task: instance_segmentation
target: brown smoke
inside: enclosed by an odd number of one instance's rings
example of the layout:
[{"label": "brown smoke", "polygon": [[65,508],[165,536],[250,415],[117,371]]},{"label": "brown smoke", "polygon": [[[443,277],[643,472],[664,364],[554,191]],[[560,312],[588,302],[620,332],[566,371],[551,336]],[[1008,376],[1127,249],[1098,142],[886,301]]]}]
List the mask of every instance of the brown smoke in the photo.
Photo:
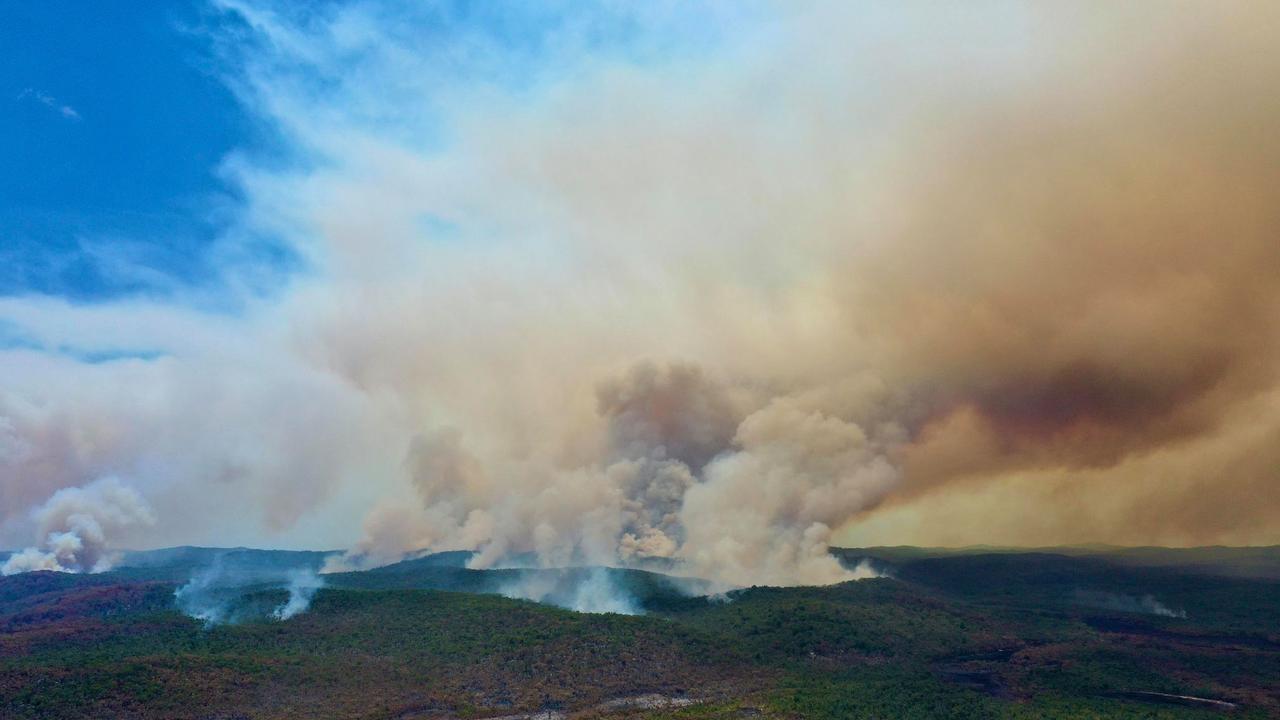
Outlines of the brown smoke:
[{"label": "brown smoke", "polygon": [[[399,147],[384,148],[373,183],[407,183],[429,199],[393,201],[337,177],[324,202],[343,207],[378,206],[385,264],[399,268],[420,246],[393,240],[396,214],[483,215],[499,233],[536,237],[555,263],[517,270],[533,251],[519,242],[431,256],[453,272],[379,285],[364,296],[389,312],[322,316],[320,354],[363,387],[417,397],[426,427],[457,426],[474,468],[413,473],[416,488],[459,487],[455,496],[421,492],[424,537],[435,547],[476,547],[487,564],[530,550],[553,562],[673,557],[730,582],[822,582],[849,576],[824,555],[830,538],[892,543],[935,534],[949,542],[983,542],[985,527],[1010,543],[1050,538],[1275,541],[1275,504],[1242,500],[1270,477],[1246,457],[1257,440],[1246,429],[1277,387],[1280,304],[1279,102],[1268,88],[1280,65],[1268,33],[1279,13],[1266,5],[1153,4],[1068,10],[1029,6],[875,12],[833,3],[797,6],[724,58],[683,73],[612,66],[596,67],[537,103],[482,102],[457,114],[459,147],[451,165],[396,160]],[[359,274],[378,266],[349,210],[325,239],[336,258],[359,253]],[[1252,520],[1243,532],[1227,513],[1189,510],[1240,502]],[[1191,458],[1198,469],[1162,483],[1160,473]],[[421,309],[407,324],[401,308]]]},{"label": "brown smoke", "polygon": [[[164,361],[73,371],[9,359],[0,407],[0,495],[30,505],[77,478],[125,467],[176,534],[191,498],[247,496],[281,533],[298,522],[314,535],[356,542],[348,563],[373,564],[425,549],[472,549],[483,567],[533,552],[542,564],[676,562],[725,582],[826,582],[853,576],[828,557],[828,543],[1279,542],[1280,312],[1280,58],[1274,40],[1280,9],[1270,3],[1092,2],[1059,7],[1016,2],[929,6],[796,2],[726,28],[716,47],[654,63],[602,58],[567,39],[555,79],[520,92],[443,78],[433,55],[356,10],[295,23],[285,11],[253,15],[264,40],[239,77],[265,118],[322,161],[299,171],[236,165],[254,222],[289,236],[314,267],[245,321],[193,339]],[[93,312],[11,300],[0,307],[26,326],[48,325],[51,344],[137,316],[137,306]],[[140,321],[129,340],[161,348],[209,318],[192,314],[156,331]],[[406,108],[439,107],[447,144]],[[350,507],[369,508],[362,532],[349,522]],[[335,82],[314,86],[293,80],[312,71]],[[152,387],[165,389],[147,404],[132,399]]]},{"label": "brown smoke", "polygon": [[[1073,57],[1073,73],[984,108],[978,124],[944,129],[950,154],[906,197],[912,212],[891,241],[862,257],[847,292],[850,321],[866,329],[895,382],[914,389],[920,409],[905,460],[910,493],[961,478],[1037,470],[1067,484],[1078,475],[1086,504],[1125,506],[1136,468],[1152,466],[1151,456],[1174,453],[1232,433],[1243,409],[1273,395],[1280,366],[1280,205],[1280,141],[1269,129],[1280,116],[1280,104],[1264,88],[1280,59],[1258,28],[1274,23],[1274,11],[1258,7],[1210,17],[1182,6],[1183,22],[1174,41]],[[1210,541],[1234,533],[1223,515],[1177,513],[1165,516],[1177,532],[1151,528],[1161,536]],[[1197,504],[1255,482],[1256,473],[1230,473],[1230,464],[1204,466],[1200,500],[1172,488],[1166,492]],[[1092,527],[1096,538],[1135,537],[1122,510],[1113,529]],[[1146,504],[1162,505],[1164,492],[1130,498],[1136,516]],[[1276,506],[1250,510],[1275,517]]]}]

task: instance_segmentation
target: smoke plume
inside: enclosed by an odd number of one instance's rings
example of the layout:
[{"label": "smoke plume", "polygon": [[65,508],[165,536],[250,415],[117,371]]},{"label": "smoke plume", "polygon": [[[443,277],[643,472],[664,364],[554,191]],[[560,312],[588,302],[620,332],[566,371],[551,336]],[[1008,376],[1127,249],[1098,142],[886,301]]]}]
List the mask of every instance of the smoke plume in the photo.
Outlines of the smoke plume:
[{"label": "smoke plume", "polygon": [[[175,603],[179,610],[209,626],[239,622],[267,617],[283,621],[307,611],[316,592],[324,586],[324,579],[311,567],[284,568],[268,565],[245,564],[243,560],[228,564],[224,555],[218,555],[210,565],[193,573],[187,583],[174,590]],[[272,606],[264,605],[263,592],[281,588],[287,591],[285,602]]]},{"label": "smoke plume", "polygon": [[307,610],[315,594],[324,584],[323,578],[311,569],[294,570],[289,576],[289,581],[287,589],[289,594],[286,602],[273,611],[272,616],[278,620],[287,620]]},{"label": "smoke plume", "polygon": [[104,477],[81,487],[64,488],[56,492],[31,514],[37,527],[38,544],[10,555],[0,570],[5,575],[37,570],[49,570],[61,572],[102,572],[111,568],[119,556],[111,548],[109,538],[131,527],[152,525],[156,521],[151,509],[139,493],[113,477]]},{"label": "smoke plume", "polygon": [[225,0],[217,8],[239,24],[212,39],[229,82],[258,121],[281,137],[290,163],[239,152],[221,170],[245,198],[226,255],[245,237],[279,237],[300,266],[271,296],[235,295],[241,314],[202,312],[199,298],[123,300],[80,307],[44,297],[0,298],[0,315],[48,347],[88,343],[164,350],[159,358],[88,364],[26,348],[0,351],[0,495],[8,536],[25,531],[25,510],[86,475],[127,474],[158,508],[154,543],[210,540],[352,548],[335,566],[367,567],[426,550],[475,550],[474,567],[494,567],[530,555],[539,566],[595,565],[675,568],[730,584],[834,582],[855,577],[826,553],[831,544],[1061,543],[1263,544],[1280,542],[1280,282],[1280,142],[1275,33],[1280,7],[1264,3],[969,3],[949,7],[810,2],[745,7],[588,4],[568,13],[510,7],[531,41],[511,48],[491,24],[393,0],[319,6]]},{"label": "smoke plume", "polygon": [[498,592],[506,597],[556,605],[579,612],[592,613],[608,613],[630,615],[641,614],[642,610],[633,595],[620,585],[607,568],[594,567],[585,570],[549,571],[522,571],[511,580],[499,587]]},{"label": "smoke plume", "polygon": [[1162,603],[1149,593],[1140,597],[1099,591],[1077,590],[1074,594],[1074,600],[1077,604],[1124,612],[1154,615],[1163,617],[1184,619],[1188,616],[1184,610],[1175,610]]}]

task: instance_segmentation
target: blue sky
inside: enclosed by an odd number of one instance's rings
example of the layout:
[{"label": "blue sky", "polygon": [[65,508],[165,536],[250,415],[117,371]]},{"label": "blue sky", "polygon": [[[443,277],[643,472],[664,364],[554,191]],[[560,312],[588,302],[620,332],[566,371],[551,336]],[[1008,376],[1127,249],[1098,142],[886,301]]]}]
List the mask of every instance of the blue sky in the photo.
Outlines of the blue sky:
[{"label": "blue sky", "polygon": [[164,293],[176,285],[206,281],[205,251],[223,229],[229,208],[236,202],[235,189],[219,179],[216,168],[228,150],[253,143],[253,124],[217,75],[205,32],[211,23],[228,22],[198,2],[44,2],[0,4],[0,214],[0,294],[46,293],[83,301],[140,293]]},{"label": "blue sky", "polygon": [[[215,257],[216,244],[235,231],[238,262],[267,266],[252,269],[258,280],[290,265],[286,244],[269,237],[245,238],[246,228],[235,223],[245,201],[235,183],[218,170],[233,151],[260,163],[270,151],[301,149],[268,120],[247,111],[230,87],[243,82],[260,46],[240,15],[203,0],[174,2],[41,2],[0,4],[0,250],[0,296],[45,294],[85,303],[139,295],[162,298],[198,288],[206,303],[218,304],[219,284],[238,268],[225,253]],[[640,44],[636,14],[593,11],[582,3],[486,7],[464,2],[438,2],[412,8],[393,3],[362,7],[373,18],[385,11],[397,17],[383,29],[413,48],[441,48],[433,61],[443,79],[493,82],[509,89],[562,80],[567,68],[558,56],[588,50],[640,63],[708,45],[715,25],[694,12]],[[300,88],[322,89],[344,81],[343,73],[359,68],[361,48],[354,55],[331,68],[302,65],[289,70]],[[342,14],[343,4],[276,5],[301,29]],[[408,126],[434,136],[434,108],[425,106]],[[370,119],[390,134],[407,123],[400,116]]]},{"label": "blue sky", "polygon": [[[201,0],[189,2],[11,3],[0,7],[0,368],[0,548],[43,539],[32,513],[59,490],[117,477],[155,509],[156,525],[121,527],[111,543],[132,547],[195,542],[335,547],[358,541],[367,509],[405,491],[403,453],[420,426],[489,420],[488,397],[474,378],[523,377],[505,366],[509,359],[579,357],[606,363],[638,342],[602,340],[576,323],[542,330],[589,307],[593,327],[601,304],[619,301],[622,276],[580,269],[571,243],[607,232],[565,225],[560,212],[577,205],[578,170],[613,175],[601,162],[613,145],[647,166],[646,141],[670,158],[661,136],[700,112],[688,58],[713,54],[726,25],[706,21],[712,5],[672,13],[666,4],[623,6],[609,0],[490,4],[393,0],[297,3],[248,0]],[[560,396],[544,367],[524,401],[537,408]],[[659,88],[680,87],[668,109]],[[545,336],[546,350],[524,346]]]}]

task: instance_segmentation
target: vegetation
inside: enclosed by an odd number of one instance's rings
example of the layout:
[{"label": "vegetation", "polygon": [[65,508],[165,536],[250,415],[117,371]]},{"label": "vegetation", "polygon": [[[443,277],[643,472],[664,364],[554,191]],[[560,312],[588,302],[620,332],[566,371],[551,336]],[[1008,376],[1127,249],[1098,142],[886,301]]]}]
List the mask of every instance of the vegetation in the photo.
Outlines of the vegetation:
[{"label": "vegetation", "polygon": [[[1280,717],[1280,585],[1252,550],[1241,566],[1209,571],[1201,564],[1110,557],[1110,550],[1085,553],[936,552],[917,549],[840,550],[850,563],[870,558],[895,576],[820,588],[749,588],[718,598],[684,596],[681,583],[650,573],[616,570],[612,578],[648,609],[644,615],[584,614],[486,593],[510,579],[509,571],[466,571],[459,558],[426,558],[369,572],[332,575],[307,612],[284,622],[271,619],[269,609],[285,601],[286,590],[268,583],[242,587],[236,601],[255,610],[244,623],[209,626],[176,610],[175,584],[212,561],[208,553],[174,553],[169,560],[98,575],[32,573],[0,579],[0,718],[114,718],[482,718],[542,712],[580,717],[725,718],[1141,718]],[[266,559],[282,568],[299,559],[277,554]],[[1229,552],[1216,548],[1213,562],[1230,566]],[[1235,704],[1228,706],[1172,697],[1188,696]],[[240,564],[254,565],[252,551],[241,551]],[[318,568],[319,553],[301,564]]]}]

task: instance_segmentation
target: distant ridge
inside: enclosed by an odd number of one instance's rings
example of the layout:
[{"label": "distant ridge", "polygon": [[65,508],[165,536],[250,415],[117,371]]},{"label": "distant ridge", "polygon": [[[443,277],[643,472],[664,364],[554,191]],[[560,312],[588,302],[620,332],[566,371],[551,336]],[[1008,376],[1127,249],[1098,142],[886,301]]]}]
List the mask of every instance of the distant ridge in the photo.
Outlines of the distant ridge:
[{"label": "distant ridge", "polygon": [[1209,546],[1182,548],[1151,546],[1117,546],[1101,544],[1067,546],[1018,547],[978,545],[961,547],[877,546],[858,548],[832,548],[830,552],[848,562],[863,557],[890,563],[924,559],[976,555],[1007,555],[1046,554],[1071,557],[1104,559],[1113,563],[1130,567],[1175,568],[1182,572],[1225,577],[1280,579],[1280,545],[1258,546]]}]

